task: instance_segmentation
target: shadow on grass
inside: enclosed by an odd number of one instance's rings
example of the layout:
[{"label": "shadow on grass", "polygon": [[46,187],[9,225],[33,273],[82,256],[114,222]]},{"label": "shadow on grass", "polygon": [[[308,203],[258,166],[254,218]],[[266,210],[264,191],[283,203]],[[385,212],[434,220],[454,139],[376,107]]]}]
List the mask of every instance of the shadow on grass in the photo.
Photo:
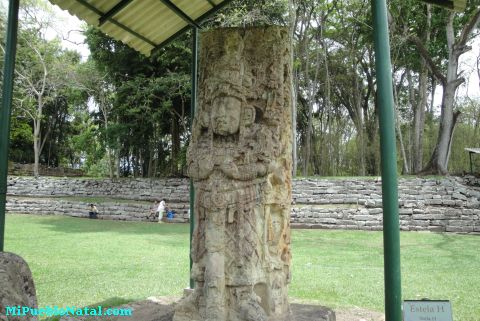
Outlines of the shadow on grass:
[{"label": "shadow on grass", "polygon": [[442,233],[438,233],[436,234],[441,236],[441,241],[437,242],[435,242],[433,246],[437,249],[442,251],[449,254],[447,255],[452,258],[457,258],[460,254],[463,258],[467,258],[476,259],[476,257],[472,255],[468,255],[463,251],[458,251],[457,246],[456,248],[456,243],[458,243],[458,235],[454,234]]},{"label": "shadow on grass", "polygon": [[164,224],[148,222],[115,221],[109,220],[103,220],[99,219],[95,220],[85,218],[63,217],[56,216],[48,219],[38,221],[39,224],[46,226],[51,230],[57,232],[62,232],[67,234],[76,233],[97,233],[112,232],[122,234],[155,234],[187,236],[188,234],[189,224],[162,223]]}]

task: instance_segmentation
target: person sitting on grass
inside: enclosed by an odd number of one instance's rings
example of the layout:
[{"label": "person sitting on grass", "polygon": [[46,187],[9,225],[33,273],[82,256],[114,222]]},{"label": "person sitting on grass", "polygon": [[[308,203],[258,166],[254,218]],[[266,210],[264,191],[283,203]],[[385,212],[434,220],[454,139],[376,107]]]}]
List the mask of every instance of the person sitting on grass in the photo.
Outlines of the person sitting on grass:
[{"label": "person sitting on grass", "polygon": [[147,217],[148,220],[153,222],[157,220],[159,201],[157,200],[155,200],[154,203],[150,209],[149,215]]},{"label": "person sitting on grass", "polygon": [[90,204],[89,217],[91,219],[97,219],[98,210],[94,204],[92,203]]}]

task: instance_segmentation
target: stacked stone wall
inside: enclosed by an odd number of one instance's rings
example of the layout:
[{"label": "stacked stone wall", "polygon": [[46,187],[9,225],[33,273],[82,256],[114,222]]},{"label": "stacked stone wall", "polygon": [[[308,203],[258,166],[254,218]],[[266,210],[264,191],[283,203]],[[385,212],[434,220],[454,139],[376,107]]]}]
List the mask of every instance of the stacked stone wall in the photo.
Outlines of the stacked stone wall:
[{"label": "stacked stone wall", "polygon": [[[38,168],[39,172],[39,175],[44,176],[69,177],[80,177],[86,175],[83,171],[79,169],[75,169],[60,167],[49,167],[45,165],[39,164]],[[9,162],[8,171],[8,175],[19,176],[34,176],[34,164],[24,164]]]},{"label": "stacked stone wall", "polygon": [[[149,179],[123,179],[119,180],[99,179],[53,178],[9,177],[7,192],[7,211],[17,213],[66,215],[84,217],[88,216],[88,205],[90,198],[94,199],[100,212],[99,217],[105,219],[130,220],[146,220],[154,199],[165,198],[167,203],[176,213],[176,222],[188,222],[189,192],[188,179],[153,180]],[[381,182],[376,180],[362,179],[298,179],[293,181],[293,192],[294,204],[291,216],[292,227],[306,228],[381,230],[383,216],[381,190]],[[446,232],[480,233],[480,189],[471,183],[472,179],[451,178],[437,179],[399,179],[399,216],[402,230],[420,230]]]},{"label": "stacked stone wall", "polygon": [[148,217],[154,201],[164,198],[169,208],[175,211],[175,217],[174,222],[187,222],[189,218],[188,211],[189,193],[188,179],[169,179],[163,180],[141,179],[123,179],[115,180],[105,179],[61,178],[41,177],[37,179],[30,177],[9,177],[7,183],[7,211],[16,213],[65,215],[79,217],[88,217],[89,203],[95,203],[99,211],[99,219],[149,221]]},{"label": "stacked stone wall", "polygon": [[40,196],[38,197],[53,196],[104,197],[120,199],[152,201],[163,198],[175,202],[188,202],[189,197],[188,192],[188,179],[122,179],[114,180],[108,179],[74,178],[62,178],[40,177],[37,179],[33,177],[12,177],[10,176],[7,181],[7,195],[16,196]]},{"label": "stacked stone wall", "polygon": [[[351,179],[347,180],[321,180],[305,179],[294,181],[293,191],[295,204],[291,219],[292,225],[296,227],[311,228],[356,229],[367,230],[382,230],[383,216],[381,189],[381,182],[374,180]],[[458,178],[432,179],[399,179],[399,213],[401,230],[419,230],[476,233],[480,233],[480,191],[474,187],[464,184],[463,179]]]}]

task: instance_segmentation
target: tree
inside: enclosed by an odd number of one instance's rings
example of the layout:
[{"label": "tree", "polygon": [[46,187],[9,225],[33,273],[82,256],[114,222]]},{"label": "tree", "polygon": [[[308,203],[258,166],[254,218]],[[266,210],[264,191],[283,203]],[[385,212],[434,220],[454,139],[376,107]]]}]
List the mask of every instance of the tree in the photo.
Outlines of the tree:
[{"label": "tree", "polygon": [[306,120],[307,124],[303,142],[303,176],[307,176],[309,167],[311,162],[312,146],[311,142],[313,133],[313,110],[319,90],[320,81],[319,76],[321,63],[324,59],[323,55],[322,40],[322,35],[320,31],[323,27],[323,20],[327,17],[316,1],[309,2],[303,1],[298,4],[296,18],[296,22],[293,33],[296,38],[297,43],[295,53],[296,60],[295,77],[295,91],[299,100],[306,111]]},{"label": "tree", "polygon": [[75,67],[79,62],[80,58],[78,53],[62,49],[58,39],[50,40],[46,38],[47,29],[51,27],[53,13],[46,8],[34,2],[26,2],[21,11],[21,22],[19,30],[19,41],[17,61],[15,72],[16,76],[14,107],[31,120],[33,132],[34,170],[34,175],[39,176],[39,169],[40,157],[49,136],[54,131],[58,130],[58,120],[65,122],[66,110],[62,113],[57,115],[45,128],[45,110],[50,109],[51,116],[59,111],[61,106],[65,107],[65,101],[67,96],[71,95],[72,82],[74,78]]},{"label": "tree", "polygon": [[472,48],[466,44],[476,34],[475,30],[480,22],[480,8],[471,4],[469,9],[464,15],[457,15],[454,11],[444,16],[448,57],[446,64],[446,72],[434,62],[430,53],[423,43],[421,39],[413,35],[410,38],[426,62],[428,69],[440,83],[443,88],[440,123],[437,142],[429,162],[422,171],[424,173],[436,173],[444,175],[448,173],[448,165],[454,129],[456,123],[460,112],[454,110],[455,96],[457,89],[465,80],[458,71],[459,67],[459,59],[461,55]]},{"label": "tree", "polygon": [[[105,71],[101,72],[99,68],[93,60],[89,59],[84,63],[79,66],[79,82],[82,86],[82,89],[86,92],[88,96],[92,98],[96,108],[99,110],[99,118],[103,125],[103,130],[98,130],[101,134],[103,144],[107,158],[108,172],[110,178],[119,178],[119,147],[114,134],[112,135],[111,125],[112,121],[110,118],[115,97],[115,88],[108,80],[108,75]],[[96,155],[87,154],[87,157],[93,157],[98,158],[98,153],[93,153]]]},{"label": "tree", "polygon": [[[184,147],[189,127],[188,123],[190,95],[190,40],[188,35],[153,53],[151,57],[145,57],[123,44],[112,39],[93,29],[89,29],[86,34],[88,44],[92,53],[92,59],[100,74],[105,75],[102,81],[111,91],[108,110],[102,109],[101,115],[97,115],[106,126],[104,133],[108,140],[105,146],[118,150],[118,158],[122,174],[149,177],[160,175],[181,175],[184,162]],[[99,105],[99,96],[97,92],[95,98]]]}]

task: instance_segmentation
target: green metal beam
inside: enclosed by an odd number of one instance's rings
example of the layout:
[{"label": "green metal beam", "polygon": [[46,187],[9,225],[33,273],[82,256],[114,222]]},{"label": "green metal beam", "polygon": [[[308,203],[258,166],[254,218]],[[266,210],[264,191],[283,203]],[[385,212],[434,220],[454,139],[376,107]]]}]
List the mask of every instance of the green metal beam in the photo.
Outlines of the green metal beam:
[{"label": "green metal beam", "polygon": [[161,2],[176,14],[191,26],[194,27],[201,29],[200,25],[189,16],[183,11],[179,8],[173,3],[169,0],[160,0]]},{"label": "green metal beam", "polygon": [[[191,130],[193,133],[193,121],[195,114],[196,106],[197,84],[198,60],[198,30],[195,26],[192,29],[192,63],[191,86],[191,119],[190,117]],[[194,226],[194,217],[195,191],[193,181],[194,180],[190,179],[190,202],[189,206],[190,214],[190,251],[189,255],[190,259],[190,289],[193,289],[195,285],[194,281],[191,277],[191,272],[193,263],[191,255]],[[192,140],[192,135],[190,138],[190,143]]]},{"label": "green metal beam", "polygon": [[111,9],[99,18],[99,23],[98,27],[102,26],[102,25],[119,12],[123,9],[134,0],[122,0],[118,3]]},{"label": "green metal beam", "polygon": [[212,7],[213,8],[216,6],[214,2],[211,0],[207,0],[207,1]]},{"label": "green metal beam", "polygon": [[385,309],[386,321],[402,321],[401,305],[402,301],[401,290],[400,245],[398,206],[397,165],[393,102],[392,74],[387,16],[386,0],[372,0],[372,7],[374,24],[375,59],[377,83],[377,99],[379,115],[381,154],[382,187],[383,217],[384,258],[385,288]]},{"label": "green metal beam", "polygon": [[5,53],[4,64],[2,101],[1,106],[0,117],[0,252],[4,252],[5,217],[6,198],[7,186],[9,137],[12,99],[13,91],[13,84],[16,50],[17,40],[18,22],[19,0],[10,0],[9,3]]},{"label": "green metal beam", "polygon": [[[199,24],[210,17],[217,12],[222,9],[234,0],[225,0],[225,1],[213,8],[208,12],[196,19],[196,22]],[[152,51],[152,55],[154,50],[159,50],[163,48],[169,44],[187,31],[192,28],[189,26],[187,26],[177,32],[164,41],[155,48]]]},{"label": "green metal beam", "polygon": [[[111,17],[107,20],[120,28],[140,39],[154,47],[158,46],[157,45],[157,44],[126,26],[120,23]],[[104,15],[105,14],[92,5],[85,0],[75,0],[93,12],[100,16]]]}]

